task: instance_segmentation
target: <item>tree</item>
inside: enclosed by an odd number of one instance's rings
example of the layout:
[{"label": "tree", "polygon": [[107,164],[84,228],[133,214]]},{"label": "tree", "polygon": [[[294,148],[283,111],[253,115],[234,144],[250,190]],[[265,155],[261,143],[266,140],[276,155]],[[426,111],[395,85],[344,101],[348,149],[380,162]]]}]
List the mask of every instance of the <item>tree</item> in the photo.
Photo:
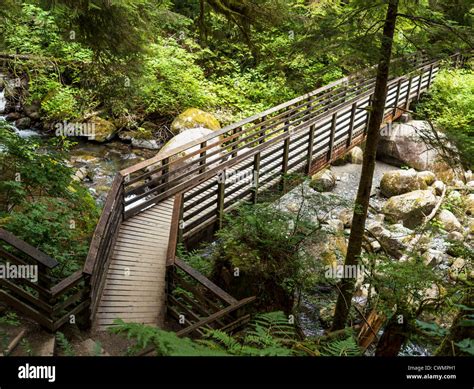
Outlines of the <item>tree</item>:
[{"label": "tree", "polygon": [[[370,108],[370,118],[368,126],[366,147],[362,167],[360,182],[355,203],[354,215],[345,262],[344,266],[353,266],[358,264],[361,251],[368,209],[373,176],[375,167],[376,153],[380,135],[380,128],[383,120],[390,65],[399,1],[395,0],[389,0],[384,26],[377,72],[375,88]],[[355,280],[351,278],[343,278],[339,286],[340,293],[337,300],[332,330],[337,330],[345,327],[351,304]]]}]

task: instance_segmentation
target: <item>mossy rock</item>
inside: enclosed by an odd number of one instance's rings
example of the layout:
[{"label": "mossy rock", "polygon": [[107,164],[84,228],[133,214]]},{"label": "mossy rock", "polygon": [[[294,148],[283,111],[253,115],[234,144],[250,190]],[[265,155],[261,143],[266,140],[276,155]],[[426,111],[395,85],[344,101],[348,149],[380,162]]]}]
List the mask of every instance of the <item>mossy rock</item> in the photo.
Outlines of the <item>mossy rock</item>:
[{"label": "mossy rock", "polygon": [[114,137],[117,130],[116,126],[112,122],[102,118],[96,116],[88,120],[88,123],[93,125],[94,136],[89,138],[101,143],[110,140]]},{"label": "mossy rock", "polygon": [[171,126],[171,130],[174,135],[178,134],[185,130],[189,129],[198,128],[206,128],[215,131],[221,129],[220,123],[213,115],[209,113],[196,108],[190,108],[185,111],[175,118]]}]

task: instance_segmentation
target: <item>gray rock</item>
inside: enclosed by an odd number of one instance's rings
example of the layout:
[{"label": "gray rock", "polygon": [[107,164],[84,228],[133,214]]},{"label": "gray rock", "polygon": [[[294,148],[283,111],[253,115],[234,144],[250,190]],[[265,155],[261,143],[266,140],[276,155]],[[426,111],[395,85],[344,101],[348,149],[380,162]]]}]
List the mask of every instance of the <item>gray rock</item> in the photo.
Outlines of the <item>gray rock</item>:
[{"label": "gray rock", "polygon": [[445,186],[445,185],[442,181],[438,180],[437,180],[433,183],[432,188],[434,188],[436,195],[441,196],[444,190]]},{"label": "gray rock", "polygon": [[15,122],[15,126],[19,129],[27,129],[31,127],[31,119],[28,117],[24,117],[17,119]]},{"label": "gray rock", "polygon": [[421,178],[428,186],[433,184],[434,183],[436,179],[436,175],[433,172],[429,171],[422,171],[417,174],[419,178]]},{"label": "gray rock", "polygon": [[395,170],[384,173],[380,183],[380,188],[381,192],[384,196],[389,197],[399,195],[421,189],[426,189],[427,185],[422,177],[421,178],[413,168],[408,170]]},{"label": "gray rock", "polygon": [[437,202],[436,198],[430,190],[418,190],[392,197],[387,201],[383,207],[383,211],[388,221],[395,222],[401,221],[405,227],[414,228],[422,223],[424,219],[434,208]]},{"label": "gray rock", "polygon": [[134,138],[130,140],[133,147],[142,148],[153,150],[156,150],[160,148],[161,144],[157,142],[158,141],[153,139],[151,140],[146,140],[136,139]]},{"label": "gray rock", "polygon": [[352,148],[349,153],[349,159],[351,163],[356,164],[362,164],[363,160],[363,152],[361,148],[357,146],[353,148]]},{"label": "gray rock", "polygon": [[328,169],[324,169],[324,170],[312,176],[310,184],[311,188],[320,192],[326,192],[331,190],[335,187],[336,183],[336,178],[332,172]]},{"label": "gray rock", "polygon": [[437,218],[442,225],[444,230],[449,231],[447,232],[456,231],[462,231],[462,227],[459,221],[456,217],[451,211],[444,209],[439,212],[439,213]]}]

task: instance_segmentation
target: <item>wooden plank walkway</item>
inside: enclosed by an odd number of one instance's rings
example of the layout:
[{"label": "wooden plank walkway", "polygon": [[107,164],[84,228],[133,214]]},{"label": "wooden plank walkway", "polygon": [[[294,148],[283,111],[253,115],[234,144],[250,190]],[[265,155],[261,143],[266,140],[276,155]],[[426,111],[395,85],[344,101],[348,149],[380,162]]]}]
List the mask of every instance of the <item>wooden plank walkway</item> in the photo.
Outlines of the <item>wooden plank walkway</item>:
[{"label": "wooden plank walkway", "polygon": [[102,294],[93,326],[95,330],[100,331],[105,330],[112,325],[114,320],[119,318],[127,322],[134,322],[157,326],[162,323],[165,306],[165,284],[166,264],[172,217],[173,213],[174,199],[169,199],[156,205],[129,219],[121,224],[108,272],[104,289]]}]

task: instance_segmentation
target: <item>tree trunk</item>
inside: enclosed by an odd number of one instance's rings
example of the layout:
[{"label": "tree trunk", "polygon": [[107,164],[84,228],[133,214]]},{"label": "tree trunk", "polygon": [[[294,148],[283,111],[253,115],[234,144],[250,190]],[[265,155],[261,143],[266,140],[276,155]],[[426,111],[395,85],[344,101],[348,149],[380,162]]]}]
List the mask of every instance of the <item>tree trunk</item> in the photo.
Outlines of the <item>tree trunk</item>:
[{"label": "tree trunk", "polygon": [[[380,128],[383,120],[386,98],[387,87],[394,32],[396,23],[399,0],[390,0],[388,6],[384,27],[374,93],[370,109],[370,116],[367,133],[367,138],[360,181],[354,209],[354,213],[347,253],[344,266],[350,266],[357,265],[360,257],[370,196],[375,165],[376,153],[380,135]],[[339,294],[332,329],[334,331],[345,327],[354,291],[355,278],[344,278],[339,285]]]},{"label": "tree trunk", "polygon": [[[389,321],[384,330],[383,334],[378,342],[376,347],[375,356],[379,356],[396,357],[404,343],[407,338],[407,327],[405,319],[402,323],[398,323],[398,318],[399,314],[395,313]],[[403,319],[406,316],[402,316]]]}]

